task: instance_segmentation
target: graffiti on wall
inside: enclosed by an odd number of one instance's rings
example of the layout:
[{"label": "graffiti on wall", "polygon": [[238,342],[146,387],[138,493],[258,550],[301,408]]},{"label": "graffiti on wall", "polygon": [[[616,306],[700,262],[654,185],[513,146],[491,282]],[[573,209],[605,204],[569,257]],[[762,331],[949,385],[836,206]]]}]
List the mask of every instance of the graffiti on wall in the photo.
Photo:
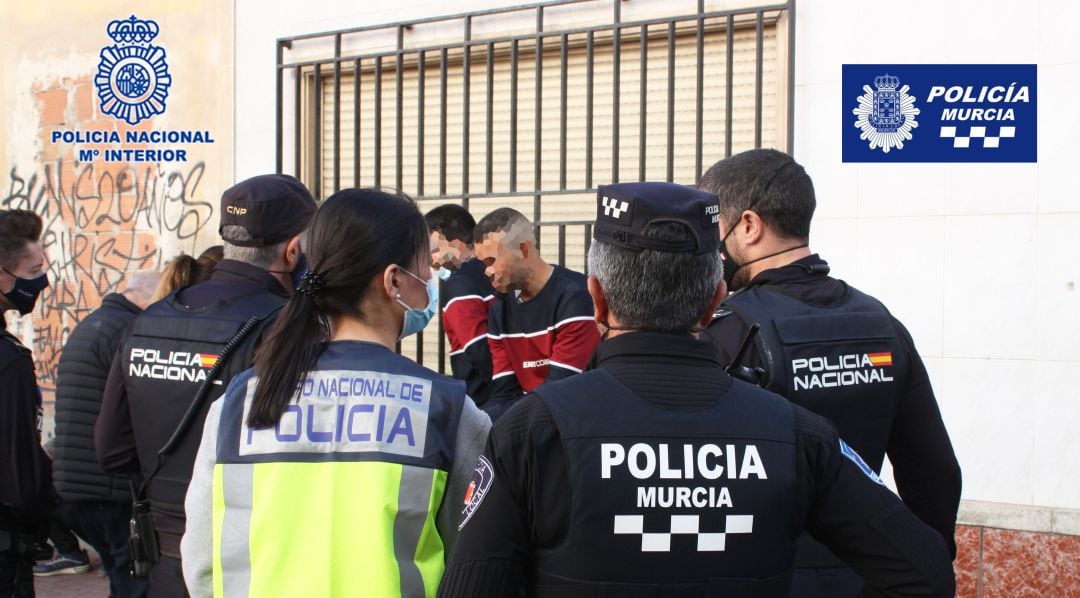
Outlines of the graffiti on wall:
[{"label": "graffiti on wall", "polygon": [[173,256],[162,254],[163,239],[174,239],[179,242],[176,251],[196,252],[196,241],[214,218],[214,204],[199,198],[199,186],[205,171],[205,162],[164,168],[155,164],[105,169],[98,163],[73,164],[60,160],[42,167],[40,172],[21,173],[13,166],[8,173],[10,182],[0,203],[2,209],[28,209],[40,215],[44,223],[42,242],[49,260],[48,275],[52,284],[43,294],[34,313],[33,338],[38,375],[44,387],[52,386],[60,350],[69,331],[87,314],[99,306],[104,295],[121,290],[128,274],[145,269],[156,269]]},{"label": "graffiti on wall", "polygon": [[110,293],[123,291],[128,275],[143,269],[157,269],[180,252],[193,254],[216,238],[215,202],[206,199],[214,194],[206,189],[207,163],[200,161],[162,163],[84,162],[77,160],[74,145],[53,144],[47,135],[58,127],[101,131],[152,130],[151,119],[130,127],[100,113],[92,100],[92,81],[88,75],[39,84],[32,90],[39,112],[39,144],[32,167],[18,166],[14,160],[0,171],[0,209],[28,209],[42,216],[44,227],[42,241],[47,256],[50,287],[42,293],[35,311],[30,315],[32,344],[39,382],[46,391],[54,387],[60,353],[70,331]]}]

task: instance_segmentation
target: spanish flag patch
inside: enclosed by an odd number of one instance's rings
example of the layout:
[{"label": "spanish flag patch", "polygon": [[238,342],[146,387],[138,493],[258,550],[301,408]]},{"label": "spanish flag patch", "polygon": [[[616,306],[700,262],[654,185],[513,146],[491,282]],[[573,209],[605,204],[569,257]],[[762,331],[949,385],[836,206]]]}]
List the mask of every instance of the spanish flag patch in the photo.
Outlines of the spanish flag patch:
[{"label": "spanish flag patch", "polygon": [[874,367],[880,367],[891,366],[893,365],[893,361],[891,352],[884,352],[880,353],[872,353],[868,354],[869,360]]}]

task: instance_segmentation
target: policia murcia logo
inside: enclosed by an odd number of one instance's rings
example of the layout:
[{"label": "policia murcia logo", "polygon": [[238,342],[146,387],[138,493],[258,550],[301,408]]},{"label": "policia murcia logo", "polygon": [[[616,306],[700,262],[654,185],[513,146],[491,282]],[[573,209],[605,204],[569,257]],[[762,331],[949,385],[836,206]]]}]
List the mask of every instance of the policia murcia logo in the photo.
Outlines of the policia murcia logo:
[{"label": "policia murcia logo", "polygon": [[862,131],[859,138],[868,142],[871,149],[880,148],[886,155],[892,149],[903,150],[904,142],[912,139],[911,130],[919,126],[914,117],[920,114],[920,109],[915,107],[915,97],[908,94],[909,85],[900,86],[900,78],[886,74],[874,78],[874,83],[877,89],[873,90],[867,85],[863,86],[864,94],[858,98],[858,106],[851,112],[858,118],[853,125]]},{"label": "policia murcia logo", "polygon": [[107,33],[117,44],[101,49],[100,55],[101,59],[95,79],[102,113],[109,114],[132,125],[158,114],[164,113],[168,89],[172,82],[165,59],[166,54],[163,48],[149,44],[159,33],[159,25],[153,20],[138,20],[133,14],[128,20],[112,20],[107,27]]}]

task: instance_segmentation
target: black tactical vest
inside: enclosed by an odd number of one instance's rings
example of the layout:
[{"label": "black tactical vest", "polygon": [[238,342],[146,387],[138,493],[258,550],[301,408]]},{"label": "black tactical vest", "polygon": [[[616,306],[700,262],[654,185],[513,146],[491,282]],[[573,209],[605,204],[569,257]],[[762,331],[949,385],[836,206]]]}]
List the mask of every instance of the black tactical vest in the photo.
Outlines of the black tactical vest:
[{"label": "black tactical vest", "polygon": [[801,406],[832,421],[845,441],[856,450],[875,471],[880,472],[896,408],[903,395],[909,375],[910,364],[890,314],[879,301],[849,286],[845,299],[836,305],[825,307],[805,303],[775,287],[754,286],[732,296],[722,304],[747,322],[761,324],[761,330],[755,342],[768,376],[767,388]]},{"label": "black tactical vest", "polygon": [[[262,329],[271,322],[271,316],[286,302],[284,298],[266,289],[195,309],[179,304],[175,293],[149,307],[135,320],[132,332],[123,345],[120,356],[140,465],[146,477],[157,465],[157,453],[171,436],[224,347],[250,318],[260,318]],[[151,483],[149,493],[154,513],[155,528],[160,532],[181,535],[184,529],[184,501],[209,404],[223,394],[232,377],[251,366],[255,347],[262,332],[258,327],[233,351],[219,375],[197,419]]]},{"label": "black tactical vest", "polygon": [[571,502],[567,536],[558,547],[534,552],[533,590],[536,596],[661,596],[666,594],[720,596],[787,596],[795,540],[803,526],[797,515],[794,416],[791,406],[780,397],[738,381],[712,405],[695,411],[659,408],[634,394],[604,370],[595,370],[536,389],[554,417],[566,454]]},{"label": "black tactical vest", "polygon": [[[723,305],[748,324],[756,322],[762,327],[755,344],[768,375],[767,388],[803,407],[832,421],[845,441],[877,472],[881,471],[895,412],[909,378],[910,364],[890,314],[879,301],[849,286],[844,300],[828,307],[809,304],[787,294],[779,287],[753,286],[727,299]],[[823,545],[805,533],[798,541],[797,565],[801,567],[836,567],[844,564]]]}]

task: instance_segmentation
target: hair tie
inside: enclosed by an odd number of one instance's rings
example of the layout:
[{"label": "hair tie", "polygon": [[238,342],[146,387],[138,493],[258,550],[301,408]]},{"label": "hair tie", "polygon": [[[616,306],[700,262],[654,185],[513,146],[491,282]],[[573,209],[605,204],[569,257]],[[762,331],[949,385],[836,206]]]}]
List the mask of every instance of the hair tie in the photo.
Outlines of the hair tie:
[{"label": "hair tie", "polygon": [[323,281],[320,275],[312,270],[308,270],[302,277],[299,284],[296,289],[297,292],[307,296],[312,299],[317,299],[321,293],[323,285]]}]

